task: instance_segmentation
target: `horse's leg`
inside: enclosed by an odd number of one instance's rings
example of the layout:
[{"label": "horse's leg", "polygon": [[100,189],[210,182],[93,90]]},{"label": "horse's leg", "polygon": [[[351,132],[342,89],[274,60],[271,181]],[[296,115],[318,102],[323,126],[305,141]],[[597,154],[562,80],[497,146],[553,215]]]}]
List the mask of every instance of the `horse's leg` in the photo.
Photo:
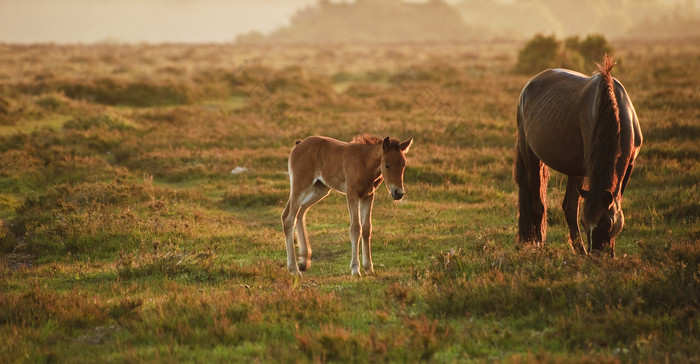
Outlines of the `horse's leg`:
[{"label": "horse's leg", "polygon": [[518,240],[525,243],[532,242],[538,245],[546,240],[546,191],[549,175],[547,167],[542,163],[526,145],[521,145],[522,141],[520,135],[516,148],[516,156],[514,178],[519,188],[519,197]]},{"label": "horse's leg", "polygon": [[568,177],[567,186],[562,206],[567,224],[570,231],[570,244],[575,253],[586,254],[585,246],[580,236],[579,221],[578,222],[579,212],[579,195],[578,191],[582,186],[584,178],[570,175]]},{"label": "horse's leg", "polygon": [[347,196],[347,201],[350,218],[351,257],[351,263],[350,265],[353,277],[354,275],[360,276],[361,275],[359,267],[359,255],[358,242],[360,235],[360,229],[359,202],[358,198],[348,193]]},{"label": "horse's leg", "polygon": [[285,234],[287,258],[287,267],[291,274],[301,276],[301,273],[298,268],[296,261],[294,246],[294,227],[300,207],[297,196],[293,193],[290,193],[290,197],[287,203],[281,218],[282,218],[283,228]]},{"label": "horse's leg", "polygon": [[615,237],[611,238],[609,247],[610,251],[610,256],[613,258],[615,258]]},{"label": "horse's leg", "polygon": [[371,215],[374,198],[374,194],[363,197],[360,201],[360,211],[362,220],[361,224],[362,234],[362,246],[363,266],[366,274],[372,274],[374,273],[371,255],[371,241],[370,243],[372,226],[371,219]]},{"label": "horse's leg", "polygon": [[318,181],[313,187],[310,193],[304,196],[298,215],[297,214],[296,230],[298,241],[299,256],[298,259],[298,266],[301,271],[304,271],[310,268],[312,251],[310,245],[306,228],[306,223],[305,218],[307,210],[330,193],[330,189]]}]

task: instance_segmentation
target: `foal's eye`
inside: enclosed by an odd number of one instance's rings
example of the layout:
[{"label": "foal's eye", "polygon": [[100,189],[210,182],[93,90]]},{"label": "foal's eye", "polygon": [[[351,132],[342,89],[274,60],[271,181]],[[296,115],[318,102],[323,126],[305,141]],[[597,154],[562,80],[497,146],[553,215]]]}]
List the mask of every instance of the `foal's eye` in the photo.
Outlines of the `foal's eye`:
[{"label": "foal's eye", "polygon": [[389,169],[390,167],[388,163],[385,164],[385,169]]}]

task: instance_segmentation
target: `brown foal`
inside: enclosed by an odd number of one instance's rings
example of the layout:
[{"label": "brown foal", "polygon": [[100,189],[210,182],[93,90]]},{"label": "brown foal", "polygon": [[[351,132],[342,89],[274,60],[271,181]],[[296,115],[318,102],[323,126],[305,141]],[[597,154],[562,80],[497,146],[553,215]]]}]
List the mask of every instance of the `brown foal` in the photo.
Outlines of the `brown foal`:
[{"label": "brown foal", "polygon": [[[349,143],[322,136],[311,136],[297,143],[289,155],[288,168],[290,183],[290,196],[282,215],[282,219],[286,240],[287,266],[291,274],[301,276],[301,272],[310,268],[312,251],[310,246],[305,224],[305,215],[308,209],[329,194],[332,189],[345,194],[350,217],[350,234],[352,254],[350,267],[353,275],[360,275],[358,242],[361,232],[363,264],[366,275],[374,273],[370,245],[371,231],[371,213],[376,189],[384,180],[391,195],[395,200],[400,200],[404,197],[403,174],[406,162],[405,155],[412,143],[412,138],[402,141],[387,137],[383,139],[375,136],[363,135],[356,137]],[[294,243],[294,229],[296,225],[299,257],[295,258]]]}]

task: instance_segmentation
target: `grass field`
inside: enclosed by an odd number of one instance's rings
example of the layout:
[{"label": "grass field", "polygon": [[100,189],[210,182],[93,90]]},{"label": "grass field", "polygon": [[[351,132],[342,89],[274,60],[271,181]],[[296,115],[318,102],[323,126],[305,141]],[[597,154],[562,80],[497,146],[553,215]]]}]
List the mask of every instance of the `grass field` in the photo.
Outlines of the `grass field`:
[{"label": "grass field", "polygon": [[[549,186],[549,243],[540,249],[516,244],[517,196],[511,173],[517,96],[529,77],[512,73],[520,43],[421,46],[253,47],[218,45],[94,45],[88,46],[0,45],[0,362],[385,362],[451,362],[474,361],[545,362],[700,362],[700,73],[700,48],[695,40],[668,42],[612,42],[618,64],[612,73],[626,86],[639,115],[645,140],[623,204],[627,222],[616,244],[617,258],[572,255],[561,205],[566,179],[553,171]],[[298,281],[288,273],[280,217],[288,193],[287,156],[296,139],[315,134],[349,140],[359,132],[414,139],[405,175],[406,200],[396,205],[382,186],[373,208],[375,276],[350,277],[349,219],[343,196],[335,192],[309,211],[307,221],[314,254],[311,269]]]}]

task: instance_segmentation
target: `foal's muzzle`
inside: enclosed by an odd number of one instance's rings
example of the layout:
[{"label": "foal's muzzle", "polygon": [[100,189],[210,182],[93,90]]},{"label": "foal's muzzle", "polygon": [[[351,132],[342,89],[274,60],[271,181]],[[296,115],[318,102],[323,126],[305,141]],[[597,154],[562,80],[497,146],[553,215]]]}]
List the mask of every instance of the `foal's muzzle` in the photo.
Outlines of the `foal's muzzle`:
[{"label": "foal's muzzle", "polygon": [[391,194],[395,201],[396,200],[400,200],[403,198],[404,194],[404,193],[403,189],[395,189],[391,191]]}]

